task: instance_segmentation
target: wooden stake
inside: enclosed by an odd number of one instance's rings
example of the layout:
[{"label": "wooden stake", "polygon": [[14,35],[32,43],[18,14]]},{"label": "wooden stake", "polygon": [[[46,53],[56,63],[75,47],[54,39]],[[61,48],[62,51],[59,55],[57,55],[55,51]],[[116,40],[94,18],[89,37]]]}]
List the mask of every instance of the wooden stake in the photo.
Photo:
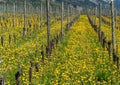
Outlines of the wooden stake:
[{"label": "wooden stake", "polygon": [[43,67],[45,62],[44,61],[45,58],[44,57],[44,45],[42,45],[42,52],[41,50],[42,59]]},{"label": "wooden stake", "polygon": [[19,55],[18,62],[18,70],[15,75],[16,81],[16,85],[21,85],[21,78],[20,80],[21,72],[21,68],[20,64],[21,60],[20,61],[20,57]]},{"label": "wooden stake", "polygon": [[102,20],[101,15],[102,17],[101,13],[102,15],[102,10],[100,2],[99,4],[99,31],[98,29],[99,37],[99,41],[101,41],[101,24]]},{"label": "wooden stake", "polygon": [[68,4],[67,13],[67,22],[68,26],[67,29],[69,29],[69,20],[70,22],[69,15],[69,6]]},{"label": "wooden stake", "polygon": [[117,65],[117,66],[119,70],[119,58],[116,53],[116,45],[115,32],[115,16],[114,11],[115,13],[114,8],[114,1],[112,0],[111,3],[111,13],[112,19],[111,17],[112,23],[112,44],[113,56],[113,60],[116,65]]},{"label": "wooden stake", "polygon": [[4,38],[5,37],[1,36],[1,43],[3,47],[4,45]]},{"label": "wooden stake", "polygon": [[112,19],[111,17],[112,23],[112,44],[113,52],[116,53],[116,46],[115,33],[115,23],[114,10],[114,3],[115,2],[111,1],[111,15]]},{"label": "wooden stake", "polygon": [[111,41],[108,41],[107,45],[108,44],[107,48],[109,56],[110,58],[111,52]]},{"label": "wooden stake", "polygon": [[14,33],[13,35],[14,39],[14,43],[16,43],[16,34]]},{"label": "wooden stake", "polygon": [[115,29],[117,25],[117,9],[113,10],[115,11],[115,15],[114,13],[115,19]]},{"label": "wooden stake", "polygon": [[26,0],[24,0],[24,25],[23,32],[23,36],[26,37]]},{"label": "wooden stake", "polygon": [[57,21],[57,7],[55,7],[55,21]]},{"label": "wooden stake", "polygon": [[40,28],[42,28],[42,0],[40,3],[40,10],[41,8],[40,13]]},{"label": "wooden stake", "polygon": [[61,28],[62,36],[64,35],[63,26],[64,28],[63,23],[64,11],[64,2],[62,0],[61,7]]},{"label": "wooden stake", "polygon": [[9,44],[10,44],[12,39],[10,33],[9,36]]},{"label": "wooden stake", "polygon": [[16,83],[16,85],[20,85],[20,74],[21,76],[20,71],[17,71],[15,75]]},{"label": "wooden stake", "polygon": [[29,81],[30,85],[32,85],[32,71],[33,63],[34,62],[30,61],[30,65],[29,72]]},{"label": "wooden stake", "polygon": [[50,57],[50,46],[51,48],[50,43],[50,0],[46,0],[46,9],[47,21],[47,40],[48,48],[47,57]]},{"label": "wooden stake", "polygon": [[0,85],[6,85],[4,83],[4,79],[2,78],[0,78]]},{"label": "wooden stake", "polygon": [[[72,7],[70,3],[69,8],[69,16],[71,16],[71,11]],[[70,22],[71,21],[71,17],[69,17]]]},{"label": "wooden stake", "polygon": [[109,9],[109,21],[110,23],[109,24],[111,30],[111,11]]},{"label": "wooden stake", "polygon": [[97,6],[95,9],[95,20],[94,25],[96,25],[96,21],[97,13]]},{"label": "wooden stake", "polygon": [[14,17],[13,26],[15,30],[15,19],[16,9],[16,5],[15,0],[14,1],[13,5],[14,3]]}]

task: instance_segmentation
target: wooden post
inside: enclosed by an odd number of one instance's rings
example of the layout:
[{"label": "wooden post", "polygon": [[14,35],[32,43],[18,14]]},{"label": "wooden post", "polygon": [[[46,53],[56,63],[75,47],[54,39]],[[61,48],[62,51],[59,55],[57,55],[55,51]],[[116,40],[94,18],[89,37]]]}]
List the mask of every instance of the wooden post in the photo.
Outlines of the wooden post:
[{"label": "wooden post", "polygon": [[113,56],[113,60],[116,65],[117,65],[117,66],[119,70],[119,58],[116,53],[116,45],[115,32],[115,16],[114,11],[115,13],[114,8],[114,1],[112,0],[111,3],[111,13],[112,19],[111,17],[112,23],[112,44]]},{"label": "wooden post", "polygon": [[9,44],[10,44],[12,39],[10,33],[9,36]]},{"label": "wooden post", "polygon": [[106,37],[104,35],[103,42],[103,48],[105,51],[106,41]]},{"label": "wooden post", "polygon": [[108,13],[109,15],[109,23],[110,21],[109,25],[111,30],[111,11],[109,9]]},{"label": "wooden post", "polygon": [[[73,13],[73,6],[71,4],[71,8],[69,9],[71,9],[71,13],[70,16],[74,15],[73,14],[72,11]],[[72,19],[72,16],[70,21],[72,21],[73,17]],[[75,10],[76,10],[76,9],[75,8]],[[77,14],[77,13],[76,12],[76,14]]]},{"label": "wooden post", "polygon": [[42,28],[42,0],[40,3],[40,28]]},{"label": "wooden post", "polygon": [[94,25],[96,25],[96,21],[97,15],[97,6],[95,9],[95,20]]},{"label": "wooden post", "polygon": [[64,31],[63,26],[64,28],[63,23],[64,11],[64,2],[62,0],[61,7],[61,26],[62,38],[64,34]]},{"label": "wooden post", "polygon": [[[18,62],[18,71],[15,73],[16,85],[21,85],[21,78],[20,80],[21,72],[21,68],[20,64],[21,60],[20,61],[20,57],[19,55]],[[16,53],[15,54],[16,56]]]},{"label": "wooden post", "polygon": [[55,21],[57,21],[57,7],[55,7]]},{"label": "wooden post", "polygon": [[95,11],[93,7],[92,10],[92,16],[91,16],[93,24],[94,26],[95,20],[94,22]]},{"label": "wooden post", "polygon": [[[36,62],[35,63],[36,72],[39,72],[39,64],[40,63]],[[35,57],[37,57],[38,53],[38,48],[37,47],[39,46],[36,45]]]},{"label": "wooden post", "polygon": [[114,4],[113,0],[111,2],[111,15],[112,19],[111,17],[112,23],[112,44],[113,52],[116,53],[116,45],[115,32],[115,23],[114,10]]},{"label": "wooden post", "polygon": [[16,34],[14,33],[13,35],[14,39],[14,43],[16,43]]},{"label": "wooden post", "polygon": [[[72,7],[70,3],[69,8],[69,16],[71,16],[71,9]],[[69,17],[70,22],[71,21],[71,17]]]},{"label": "wooden post", "polygon": [[13,26],[15,30],[15,20],[16,8],[16,4],[15,0],[14,1],[13,3],[14,7],[14,17]]},{"label": "wooden post", "polygon": [[101,3],[99,3],[99,27],[98,31],[99,35],[99,41],[101,41],[101,29],[102,17],[101,19],[102,14],[101,16],[102,12]]},{"label": "wooden post", "polygon": [[[59,5],[58,10],[58,16],[61,16],[61,9]],[[61,20],[61,17],[59,17],[59,20]]]},{"label": "wooden post", "polygon": [[17,71],[15,75],[16,83],[16,85],[20,85],[20,74],[21,76],[20,71]]},{"label": "wooden post", "polygon": [[24,24],[23,33],[23,37],[26,37],[26,0],[24,0]]},{"label": "wooden post", "polygon": [[4,46],[4,38],[5,37],[1,36],[1,45]]},{"label": "wooden post", "polygon": [[68,4],[67,11],[67,25],[68,23],[67,29],[69,29],[69,20],[70,22],[69,15],[69,6]]},{"label": "wooden post", "polygon": [[30,65],[29,72],[29,81],[30,85],[32,85],[32,71],[33,63],[34,62],[30,61]]},{"label": "wooden post", "polygon": [[118,45],[116,45],[116,54],[118,54],[118,49],[119,49]]},{"label": "wooden post", "polygon": [[46,0],[46,9],[47,21],[47,40],[48,48],[47,57],[50,57],[50,46],[51,48],[50,43],[50,0]]},{"label": "wooden post", "polygon": [[36,72],[39,72],[39,63],[37,61],[35,64]]},{"label": "wooden post", "polygon": [[115,11],[115,15],[114,13],[115,19],[115,29],[117,26],[117,9],[113,10]]},{"label": "wooden post", "polygon": [[6,85],[4,83],[4,79],[2,78],[0,78],[0,85]]},{"label": "wooden post", "polygon": [[44,45],[42,41],[42,47],[41,45],[42,52],[41,50],[42,59],[42,63],[44,67],[44,58],[45,60],[44,55]]}]

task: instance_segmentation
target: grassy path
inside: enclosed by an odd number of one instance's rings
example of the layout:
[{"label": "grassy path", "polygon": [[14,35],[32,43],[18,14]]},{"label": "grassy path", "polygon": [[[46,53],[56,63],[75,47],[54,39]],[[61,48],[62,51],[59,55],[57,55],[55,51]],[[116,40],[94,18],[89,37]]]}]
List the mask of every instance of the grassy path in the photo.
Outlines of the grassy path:
[{"label": "grassy path", "polygon": [[40,80],[39,82],[40,84],[51,85],[101,85],[119,85],[120,83],[119,78],[120,80],[120,71],[117,71],[116,67],[117,66],[113,65],[111,58],[108,57],[108,53],[102,49],[101,44],[99,43],[97,35],[91,27],[88,21],[88,20],[87,16],[81,15],[80,19],[72,26],[70,31],[69,32],[65,37],[63,41],[58,44],[58,48],[56,49],[51,57],[51,59],[46,63],[45,67],[41,70],[41,74],[39,80]]}]

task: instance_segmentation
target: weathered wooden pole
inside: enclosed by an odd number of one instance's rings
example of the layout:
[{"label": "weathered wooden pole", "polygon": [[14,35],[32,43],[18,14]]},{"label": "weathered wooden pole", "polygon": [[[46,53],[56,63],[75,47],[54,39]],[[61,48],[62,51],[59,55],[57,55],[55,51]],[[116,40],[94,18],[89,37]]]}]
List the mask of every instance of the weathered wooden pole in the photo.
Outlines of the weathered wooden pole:
[{"label": "weathered wooden pole", "polygon": [[67,11],[67,22],[68,26],[67,27],[69,30],[69,20],[70,22],[69,15],[69,6],[68,4]]},{"label": "weathered wooden pole", "polygon": [[117,25],[117,9],[113,10],[115,11],[115,15],[114,13],[115,19],[115,29]]},{"label": "weathered wooden pole", "polygon": [[101,16],[102,12],[101,3],[99,3],[99,27],[98,31],[99,37],[99,41],[101,41],[101,28],[102,18],[102,14]]},{"label": "weathered wooden pole", "polygon": [[115,33],[115,19],[114,15],[115,17],[114,10],[114,4],[113,0],[111,0],[111,14],[112,26],[112,46],[114,54],[116,51],[116,46]]},{"label": "weathered wooden pole", "polygon": [[4,83],[4,79],[2,78],[0,78],[0,85],[6,85]]},{"label": "weathered wooden pole", "polygon": [[64,35],[64,31],[63,26],[64,28],[63,24],[64,25],[63,21],[64,15],[64,2],[62,0],[61,7],[61,26],[62,38]]},{"label": "weathered wooden pole", "polygon": [[118,69],[119,69],[119,57],[117,56],[116,49],[116,44],[115,31],[115,15],[114,11],[115,13],[114,6],[114,2],[115,1],[111,0],[111,14],[112,18],[111,16],[112,24],[112,46],[113,56],[113,60],[115,64],[116,64]]},{"label": "weathered wooden pole", "polygon": [[42,28],[42,1],[40,1],[40,28]]},{"label": "weathered wooden pole", "polygon": [[20,82],[20,75],[21,75],[19,71],[17,71],[15,75],[16,85],[21,85]]},{"label": "weathered wooden pole", "polygon": [[110,29],[111,27],[111,12],[110,9],[108,13],[109,15],[109,20],[110,24],[109,22]]},{"label": "weathered wooden pole", "polygon": [[4,38],[5,37],[1,36],[1,45],[4,46]]},{"label": "weathered wooden pole", "polygon": [[14,0],[13,4],[14,8],[14,16],[13,27],[15,30],[15,21],[16,9],[16,4],[15,0]]},{"label": "weathered wooden pole", "polygon": [[47,51],[47,57],[50,57],[50,47],[51,49],[50,42],[50,0],[46,0],[46,9],[47,21],[47,42],[48,46],[47,49],[48,53]]},{"label": "weathered wooden pole", "polygon": [[23,36],[26,37],[26,0],[24,0],[24,25],[23,32]]},{"label": "weathered wooden pole", "polygon": [[95,21],[94,22],[95,11],[93,7],[92,9],[91,13],[92,11],[92,16],[91,17],[94,25]]},{"label": "weathered wooden pole", "polygon": [[16,44],[16,34],[15,33],[13,34],[14,40],[14,44]]},{"label": "weathered wooden pole", "polygon": [[57,7],[55,7],[55,21],[57,21]]},{"label": "weathered wooden pole", "polygon": [[42,63],[44,67],[45,62],[44,61],[45,57],[44,59],[45,55],[44,57],[44,45],[42,45],[42,49],[41,53],[42,57]]},{"label": "weathered wooden pole", "polygon": [[97,7],[95,7],[95,16],[94,25],[96,25],[96,21],[97,15]]},{"label": "weathered wooden pole", "polygon": [[29,72],[29,82],[30,84],[28,85],[32,85],[32,79],[33,75],[32,77],[33,70],[32,67],[33,69],[33,63],[34,62],[30,61],[30,65]]},{"label": "weathered wooden pole", "polygon": [[[71,12],[72,6],[70,3],[69,8],[69,16],[71,16]],[[70,22],[71,21],[71,17],[69,17]]]},{"label": "weathered wooden pole", "polygon": [[11,42],[12,38],[10,34],[9,35],[9,45]]}]

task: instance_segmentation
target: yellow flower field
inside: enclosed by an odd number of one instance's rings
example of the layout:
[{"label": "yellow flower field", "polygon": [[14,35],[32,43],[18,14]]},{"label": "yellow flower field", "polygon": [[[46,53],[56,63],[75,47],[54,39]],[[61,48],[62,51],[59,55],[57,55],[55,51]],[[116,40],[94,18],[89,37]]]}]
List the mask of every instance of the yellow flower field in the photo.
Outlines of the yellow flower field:
[{"label": "yellow flower field", "polygon": [[49,85],[59,85],[57,84],[64,85],[119,85],[120,83],[119,78],[120,80],[120,70],[119,72],[117,68],[113,63],[111,57],[108,57],[108,54],[106,50],[105,52],[98,41],[97,36],[97,35],[92,28],[88,21],[88,20],[87,16],[83,15],[81,15],[78,21],[72,26],[70,31],[65,37],[64,41],[60,42],[59,44],[59,48],[56,49],[51,57],[51,58],[44,68],[42,72],[41,71],[42,75],[40,78],[41,81],[39,82],[42,84]]},{"label": "yellow flower field", "polygon": [[[6,28],[2,29],[4,25],[5,24],[3,23],[7,21],[3,19],[1,21],[3,25],[0,25],[0,30],[4,31],[3,33],[1,32],[0,36],[4,36],[5,40],[4,47],[0,45],[0,59],[2,63],[0,65],[0,77],[2,77],[5,79],[6,85],[15,85],[16,81],[15,80],[15,73],[19,70],[18,66],[20,65],[21,77],[20,75],[21,85],[28,85],[30,84],[29,79],[29,74],[30,62],[31,60],[34,64],[32,74],[32,80],[31,84],[34,85],[119,85],[120,83],[119,78],[120,80],[120,72],[117,68],[113,63],[112,61],[112,57],[109,57],[108,52],[102,48],[101,44],[98,39],[98,36],[94,31],[90,24],[86,15],[81,15],[78,20],[78,21],[74,23],[70,29],[65,35],[63,39],[59,41],[58,45],[54,49],[49,59],[48,59],[45,54],[45,65],[43,65],[41,51],[46,49],[45,47],[47,44],[46,34],[46,30],[45,21],[43,21],[43,27],[38,29],[33,29],[37,26],[40,27],[40,20],[36,23],[38,16],[36,15],[31,15],[26,19],[32,23],[31,28],[30,28],[28,22],[26,27],[32,30],[32,35],[28,34],[25,40],[22,36],[23,20],[23,16],[19,17],[21,15],[16,15],[16,26],[15,30],[12,25],[13,18],[12,16],[8,14],[10,16],[8,20]],[[52,19],[51,22],[52,22],[51,29],[51,39],[55,38],[56,35],[60,33],[61,29],[61,21],[54,22],[56,20]],[[12,41],[9,45],[8,38],[10,33],[13,37],[13,33],[16,33],[17,37],[17,41],[15,45],[12,37]],[[104,25],[103,26],[102,30],[106,32],[107,34],[108,26]],[[35,63],[39,63],[39,72],[37,72],[35,67]],[[64,24],[64,29],[67,23],[67,19],[65,17]],[[76,16],[74,15],[70,17],[72,19]],[[106,34],[104,35],[108,35],[109,40],[111,35]],[[42,45],[44,45],[43,49]],[[34,18],[31,17],[34,16]]]}]

